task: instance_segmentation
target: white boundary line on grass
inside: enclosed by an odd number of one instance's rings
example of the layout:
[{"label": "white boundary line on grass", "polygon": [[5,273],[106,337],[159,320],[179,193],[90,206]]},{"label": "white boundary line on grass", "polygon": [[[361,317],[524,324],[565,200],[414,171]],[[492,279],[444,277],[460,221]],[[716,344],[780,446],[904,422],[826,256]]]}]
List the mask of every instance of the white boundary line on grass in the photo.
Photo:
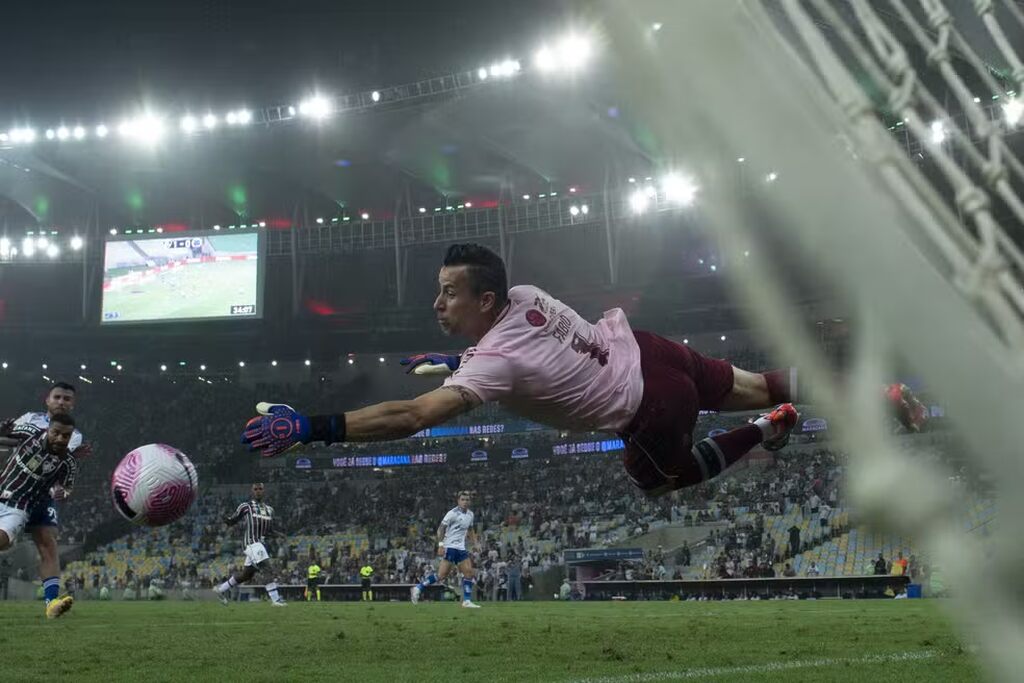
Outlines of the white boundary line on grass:
[{"label": "white boundary line on grass", "polygon": [[936,657],[937,653],[933,651],[907,651],[887,654],[870,655],[854,658],[826,658],[810,660],[799,660],[787,662],[772,662],[761,664],[727,667],[685,669],[687,670],[629,674],[616,676],[576,679],[572,683],[642,683],[703,678],[740,674],[766,674],[797,669],[818,668],[839,665],[876,664],[930,659]]}]

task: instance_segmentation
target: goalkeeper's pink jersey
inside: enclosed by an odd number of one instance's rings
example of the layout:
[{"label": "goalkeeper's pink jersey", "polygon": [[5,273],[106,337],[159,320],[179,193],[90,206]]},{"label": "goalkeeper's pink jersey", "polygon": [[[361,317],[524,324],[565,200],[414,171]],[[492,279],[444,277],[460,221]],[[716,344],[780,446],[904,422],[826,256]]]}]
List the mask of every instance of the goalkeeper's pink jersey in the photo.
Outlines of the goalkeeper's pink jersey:
[{"label": "goalkeeper's pink jersey", "polygon": [[514,413],[554,427],[582,430],[620,431],[628,425],[639,407],[643,392],[639,347],[622,309],[610,309],[595,325],[585,321],[574,310],[537,287],[517,286],[509,290],[509,304],[503,314],[476,346],[466,349],[456,372],[445,380],[445,384],[467,387],[485,402],[496,401]]}]

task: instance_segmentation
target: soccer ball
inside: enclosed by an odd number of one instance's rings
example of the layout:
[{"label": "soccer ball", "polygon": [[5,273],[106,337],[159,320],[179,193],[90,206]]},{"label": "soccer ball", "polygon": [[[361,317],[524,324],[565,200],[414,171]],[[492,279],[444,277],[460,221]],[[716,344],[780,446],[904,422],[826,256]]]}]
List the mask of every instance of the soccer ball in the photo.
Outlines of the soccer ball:
[{"label": "soccer ball", "polygon": [[150,444],[139,447],[125,455],[112,474],[111,489],[114,507],[123,516],[132,523],[153,526],[163,526],[181,518],[188,510],[198,493],[198,476],[194,466],[185,454],[173,447],[163,444]]}]

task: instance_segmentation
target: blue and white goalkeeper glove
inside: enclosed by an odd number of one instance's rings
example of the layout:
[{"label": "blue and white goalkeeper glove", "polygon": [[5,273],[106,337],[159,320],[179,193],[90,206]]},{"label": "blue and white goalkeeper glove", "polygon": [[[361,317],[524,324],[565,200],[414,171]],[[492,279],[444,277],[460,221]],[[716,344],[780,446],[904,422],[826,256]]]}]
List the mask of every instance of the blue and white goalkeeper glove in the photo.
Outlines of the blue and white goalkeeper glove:
[{"label": "blue and white goalkeeper glove", "polygon": [[259,402],[256,407],[258,415],[247,422],[241,438],[243,444],[248,445],[250,451],[260,451],[263,457],[273,457],[304,443],[309,443],[312,439],[312,432],[309,418],[298,413],[288,405]]},{"label": "blue and white goalkeeper glove", "polygon": [[457,355],[448,355],[436,353],[424,353],[405,358],[400,361],[401,365],[410,367],[406,370],[406,374],[413,373],[420,375],[449,375],[459,368],[461,356]]}]

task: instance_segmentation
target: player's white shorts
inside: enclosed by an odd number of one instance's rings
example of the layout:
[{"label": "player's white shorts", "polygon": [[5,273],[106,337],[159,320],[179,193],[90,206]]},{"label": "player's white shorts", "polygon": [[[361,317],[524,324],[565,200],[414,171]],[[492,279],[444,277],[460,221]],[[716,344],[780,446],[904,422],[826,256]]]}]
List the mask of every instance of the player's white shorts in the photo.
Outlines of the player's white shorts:
[{"label": "player's white shorts", "polygon": [[0,529],[5,532],[11,544],[16,541],[20,533],[26,525],[28,520],[28,515],[27,511],[22,510],[2,504],[0,504]]},{"label": "player's white shorts", "polygon": [[270,558],[266,548],[262,542],[257,542],[247,546],[244,551],[245,557],[244,567],[254,566]]}]

